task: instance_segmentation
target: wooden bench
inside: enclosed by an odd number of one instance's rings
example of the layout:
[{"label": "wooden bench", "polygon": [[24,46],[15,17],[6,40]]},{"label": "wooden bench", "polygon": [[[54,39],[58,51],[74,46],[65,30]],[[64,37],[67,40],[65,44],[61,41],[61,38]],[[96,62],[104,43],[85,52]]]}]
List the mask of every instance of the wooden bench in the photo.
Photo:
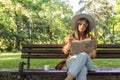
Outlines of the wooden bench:
[{"label": "wooden bench", "polygon": [[[61,50],[63,45],[59,44],[30,44],[26,45],[23,45],[22,48],[22,53],[21,58],[26,59],[27,59],[27,60],[26,64],[25,62],[21,62],[19,66],[21,77],[21,80],[27,76],[27,79],[29,75],[29,79],[32,75],[38,75],[40,76],[41,74],[40,80],[64,80],[64,79],[66,76],[66,71],[67,73],[66,69],[58,70],[52,69],[48,71],[44,71],[43,69],[30,69],[30,59],[63,59],[67,57],[63,54],[62,50]],[[99,45],[101,44],[97,45],[97,57],[95,58],[106,58],[104,59],[113,58],[120,58],[120,45],[109,44]],[[116,80],[118,80],[120,77],[116,77],[116,75],[120,76],[120,71],[115,69],[95,69],[95,71],[93,72],[88,72],[88,76],[89,76],[92,78],[87,80],[100,80],[94,77],[95,76],[106,76],[106,75],[115,77],[114,80]],[[24,69],[24,65],[27,65],[27,69]],[[105,79],[106,80],[113,80],[113,79],[110,78],[108,79],[109,78]],[[104,79],[102,77],[102,80],[104,80]]]}]

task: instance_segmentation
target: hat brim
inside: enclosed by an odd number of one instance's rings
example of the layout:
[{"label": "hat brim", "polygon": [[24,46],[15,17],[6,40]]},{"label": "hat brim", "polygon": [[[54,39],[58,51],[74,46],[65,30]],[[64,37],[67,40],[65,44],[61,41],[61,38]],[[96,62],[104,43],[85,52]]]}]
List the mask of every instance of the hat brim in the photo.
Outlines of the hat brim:
[{"label": "hat brim", "polygon": [[95,26],[95,22],[94,18],[90,15],[86,14],[77,14],[79,15],[75,15],[73,18],[71,24],[72,22],[72,26],[75,30],[75,26],[77,22],[80,18],[84,18],[88,20],[89,22],[89,30],[91,31]]}]

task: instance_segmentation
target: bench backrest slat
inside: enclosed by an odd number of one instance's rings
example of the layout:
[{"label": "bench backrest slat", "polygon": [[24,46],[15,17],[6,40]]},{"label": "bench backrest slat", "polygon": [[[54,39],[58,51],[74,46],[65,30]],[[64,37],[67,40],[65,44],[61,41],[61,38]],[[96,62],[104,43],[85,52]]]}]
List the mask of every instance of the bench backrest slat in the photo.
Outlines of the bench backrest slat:
[{"label": "bench backrest slat", "polygon": [[49,54],[45,55],[39,54],[41,55],[36,54],[32,55],[34,54],[30,55],[25,54],[21,56],[23,57],[21,58],[31,58],[35,59],[39,58],[44,59],[44,58],[53,59],[62,59],[67,57],[63,54],[58,54],[54,55],[56,54],[47,55]]},{"label": "bench backrest slat", "polygon": [[[28,44],[21,46],[24,48],[34,48],[32,47],[37,48],[41,48],[39,47],[44,48],[62,48],[64,46],[61,44]],[[120,44],[98,44],[97,47],[100,48],[120,48]]]},{"label": "bench backrest slat", "polygon": [[24,48],[34,48],[32,47],[37,48],[62,48],[63,45],[59,44],[29,44],[21,46]]},{"label": "bench backrest slat", "polygon": [[[21,57],[24,58],[64,58],[66,57],[62,51],[62,49],[63,45],[59,44],[30,44],[26,45],[23,45],[22,48],[22,53]],[[97,58],[120,58],[120,45],[115,45],[117,44],[113,45],[115,44],[103,44],[105,45],[101,44],[103,45],[97,45]]]}]

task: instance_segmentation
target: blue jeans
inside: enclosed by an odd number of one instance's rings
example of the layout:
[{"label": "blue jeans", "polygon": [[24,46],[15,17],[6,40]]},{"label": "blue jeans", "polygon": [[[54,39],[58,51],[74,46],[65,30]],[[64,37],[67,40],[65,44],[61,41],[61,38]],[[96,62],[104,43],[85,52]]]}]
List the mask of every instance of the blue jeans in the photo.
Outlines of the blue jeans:
[{"label": "blue jeans", "polygon": [[87,80],[87,72],[88,70],[92,70],[93,67],[91,58],[90,58],[88,54],[84,52],[80,53],[76,55],[73,55],[67,62],[66,67],[67,65],[68,72],[66,73],[71,74],[75,77],[76,77],[76,80]]}]

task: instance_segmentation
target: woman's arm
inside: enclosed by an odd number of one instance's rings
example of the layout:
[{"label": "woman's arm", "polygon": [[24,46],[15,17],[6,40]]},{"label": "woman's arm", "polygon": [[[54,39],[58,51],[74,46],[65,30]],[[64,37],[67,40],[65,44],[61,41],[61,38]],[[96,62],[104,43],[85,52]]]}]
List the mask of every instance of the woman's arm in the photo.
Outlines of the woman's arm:
[{"label": "woman's arm", "polygon": [[66,55],[71,53],[71,50],[70,50],[72,39],[73,41],[71,34],[67,36],[65,40],[65,44],[62,49],[62,51],[65,53],[63,54],[67,54]]},{"label": "woman's arm", "polygon": [[92,36],[91,38],[93,41],[94,48],[93,49],[93,53],[92,51],[89,55],[92,59],[96,57],[97,53],[96,55],[97,49],[97,41],[95,36]]}]

